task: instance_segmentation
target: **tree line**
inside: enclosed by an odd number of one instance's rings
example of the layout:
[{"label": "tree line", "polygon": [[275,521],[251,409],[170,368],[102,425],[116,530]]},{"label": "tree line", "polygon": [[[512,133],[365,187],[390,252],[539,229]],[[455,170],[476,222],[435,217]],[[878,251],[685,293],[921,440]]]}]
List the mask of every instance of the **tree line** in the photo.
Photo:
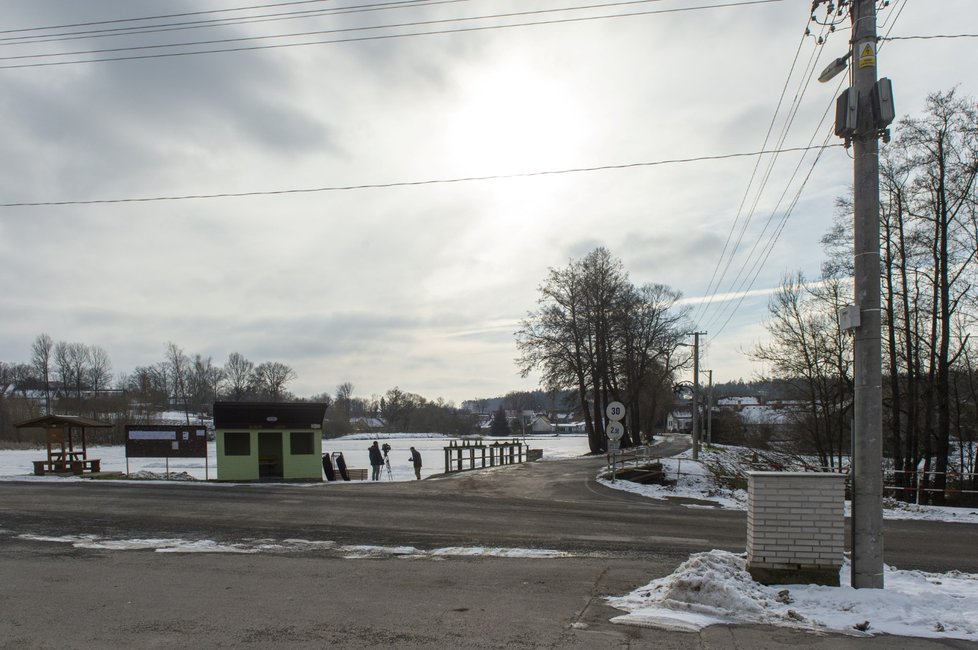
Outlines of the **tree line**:
[{"label": "tree line", "polygon": [[[975,489],[976,435],[978,431],[978,350],[974,336],[978,319],[978,192],[978,116],[975,100],[951,91],[930,95],[924,115],[899,121],[893,142],[882,152],[880,164],[881,209],[880,214],[884,368],[884,447],[898,487],[927,489],[937,502],[951,489],[957,473],[970,474],[970,489]],[[796,442],[818,454],[827,468],[844,465],[850,449],[853,389],[852,337],[839,326],[838,311],[852,302],[852,210],[849,198],[840,199],[836,223],[822,241],[827,254],[821,277],[812,283],[798,272],[787,277],[770,303],[769,342],[755,347],[752,357],[769,363],[774,376],[788,381],[805,407],[797,413],[794,430]]]},{"label": "tree line", "polygon": [[[218,400],[241,401],[288,401],[296,399],[287,386],[298,377],[289,365],[275,361],[255,363],[234,351],[223,365],[216,365],[211,357],[195,354],[191,356],[175,343],[167,343],[162,360],[150,365],[137,367],[132,372],[113,375],[110,356],[101,346],[55,340],[43,332],[32,341],[29,362],[0,362],[0,438],[18,440],[16,422],[51,413],[78,415],[115,423],[144,420],[161,411],[180,411],[188,423],[210,412],[212,403]],[[112,435],[119,435],[119,428]]]},{"label": "tree line", "polygon": [[439,398],[432,400],[395,386],[381,395],[375,395],[368,398],[353,396],[354,386],[349,381],[338,385],[334,394],[324,393],[313,396],[312,400],[328,404],[325,426],[326,437],[336,437],[359,431],[366,432],[439,433],[458,436],[474,434],[477,422],[476,415],[467,409],[456,407],[454,403]]},{"label": "tree line", "polygon": [[[28,362],[0,362],[0,439],[18,441],[21,433],[13,426],[18,422],[49,413],[84,416],[116,424],[112,431],[92,433],[95,442],[120,442],[125,423],[153,420],[162,411],[176,411],[189,423],[210,415],[213,401],[316,401],[328,404],[325,434],[332,437],[363,430],[378,432],[440,433],[465,436],[476,432],[477,418],[473,413],[441,398],[432,400],[396,387],[368,398],[353,395],[353,383],[341,383],[333,394],[326,392],[306,398],[296,396],[287,388],[298,376],[289,365],[276,361],[254,362],[235,351],[219,366],[212,357],[199,354],[188,355],[177,343],[167,343],[161,361],[113,375],[110,356],[101,346],[55,340],[46,333],[34,338]],[[371,418],[371,423],[358,422],[358,418]]]}]

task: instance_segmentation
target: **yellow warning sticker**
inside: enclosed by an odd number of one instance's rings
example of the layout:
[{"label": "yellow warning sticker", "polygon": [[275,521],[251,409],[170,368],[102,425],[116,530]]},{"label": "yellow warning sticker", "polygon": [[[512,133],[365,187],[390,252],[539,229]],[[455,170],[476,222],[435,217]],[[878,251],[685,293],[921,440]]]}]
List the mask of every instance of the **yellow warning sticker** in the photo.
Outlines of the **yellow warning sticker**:
[{"label": "yellow warning sticker", "polygon": [[862,48],[859,54],[858,63],[859,68],[863,68],[877,65],[876,64],[876,58],[874,44],[867,43]]}]

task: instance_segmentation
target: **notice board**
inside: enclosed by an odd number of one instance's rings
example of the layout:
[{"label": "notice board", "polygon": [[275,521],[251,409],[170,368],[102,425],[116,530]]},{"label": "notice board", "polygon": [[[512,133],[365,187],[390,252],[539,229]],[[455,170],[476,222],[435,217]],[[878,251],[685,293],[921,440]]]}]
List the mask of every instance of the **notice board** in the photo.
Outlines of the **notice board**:
[{"label": "notice board", "polygon": [[126,458],[159,458],[163,457],[186,458],[207,458],[207,442],[206,429],[202,426],[142,425],[126,425]]}]

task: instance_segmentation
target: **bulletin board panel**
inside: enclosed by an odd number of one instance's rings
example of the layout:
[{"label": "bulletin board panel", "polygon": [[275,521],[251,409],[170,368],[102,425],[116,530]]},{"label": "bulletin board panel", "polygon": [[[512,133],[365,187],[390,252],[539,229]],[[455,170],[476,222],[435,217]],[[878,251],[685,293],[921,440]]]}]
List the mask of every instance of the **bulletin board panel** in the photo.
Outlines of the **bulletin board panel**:
[{"label": "bulletin board panel", "polygon": [[207,443],[206,428],[198,426],[145,425],[126,425],[126,458],[207,458]]}]

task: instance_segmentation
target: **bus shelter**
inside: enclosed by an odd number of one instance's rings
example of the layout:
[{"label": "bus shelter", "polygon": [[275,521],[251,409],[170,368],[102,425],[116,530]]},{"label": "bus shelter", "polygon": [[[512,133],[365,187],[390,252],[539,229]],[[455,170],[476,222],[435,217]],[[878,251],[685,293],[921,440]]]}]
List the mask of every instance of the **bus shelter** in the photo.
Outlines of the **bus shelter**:
[{"label": "bus shelter", "polygon": [[44,430],[47,453],[46,460],[33,461],[34,473],[40,476],[48,472],[57,473],[70,473],[79,475],[86,471],[96,473],[100,471],[100,459],[93,459],[88,457],[86,430],[112,428],[112,424],[78,416],[56,415],[48,415],[15,424],[16,428],[22,429],[39,428]]}]

